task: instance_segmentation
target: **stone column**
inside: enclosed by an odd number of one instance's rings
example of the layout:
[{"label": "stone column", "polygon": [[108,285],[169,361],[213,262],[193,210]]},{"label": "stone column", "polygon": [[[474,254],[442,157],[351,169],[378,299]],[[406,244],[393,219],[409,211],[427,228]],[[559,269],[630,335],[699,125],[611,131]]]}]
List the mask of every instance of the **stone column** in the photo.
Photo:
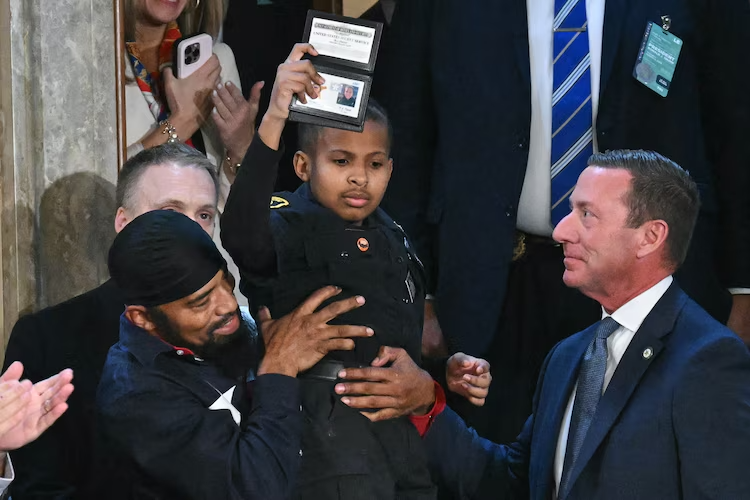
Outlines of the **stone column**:
[{"label": "stone column", "polygon": [[0,253],[3,273],[0,288],[0,311],[3,329],[0,345],[0,356],[14,323],[19,316],[59,302],[97,286],[107,278],[106,253],[113,236],[114,190],[117,172],[114,5],[112,0],[0,0],[0,160],[2,217],[0,221]]}]

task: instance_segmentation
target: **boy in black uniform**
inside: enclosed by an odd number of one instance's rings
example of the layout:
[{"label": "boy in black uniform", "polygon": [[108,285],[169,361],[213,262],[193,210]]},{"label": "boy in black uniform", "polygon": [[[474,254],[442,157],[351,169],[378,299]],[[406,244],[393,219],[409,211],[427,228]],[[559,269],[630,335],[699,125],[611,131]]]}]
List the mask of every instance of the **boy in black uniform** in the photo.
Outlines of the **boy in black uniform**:
[{"label": "boy in black uniform", "polygon": [[389,157],[390,127],[383,109],[370,102],[363,134],[306,125],[300,126],[300,149],[294,157],[295,172],[305,182],[296,192],[272,195],[281,149],[280,141],[292,96],[315,96],[322,80],[308,61],[299,61],[304,52],[317,55],[310,45],[298,45],[279,70],[268,110],[235,179],[222,219],[222,242],[241,270],[241,289],[248,298],[255,314],[261,306],[268,306],[273,317],[279,317],[294,309],[306,296],[323,285],[336,285],[342,289],[340,296],[364,296],[366,304],[336,319],[343,324],[361,324],[373,328],[376,336],[357,340],[354,351],[334,351],[303,375],[303,403],[307,426],[303,439],[303,456],[295,499],[432,499],[437,495],[426,467],[419,435],[406,417],[373,423],[357,411],[344,405],[333,391],[338,372],[343,368],[368,366],[383,345],[404,348],[415,361],[419,362],[424,305],[424,279],[422,265],[411,249],[403,230],[378,207],[391,176],[392,162]]}]

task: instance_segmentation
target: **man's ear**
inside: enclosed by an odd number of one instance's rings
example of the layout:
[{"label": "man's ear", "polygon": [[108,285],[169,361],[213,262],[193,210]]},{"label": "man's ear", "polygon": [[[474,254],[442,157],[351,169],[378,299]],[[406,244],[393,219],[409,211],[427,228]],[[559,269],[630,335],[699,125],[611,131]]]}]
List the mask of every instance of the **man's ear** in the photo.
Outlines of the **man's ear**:
[{"label": "man's ear", "polygon": [[293,159],[293,164],[296,175],[304,182],[308,182],[310,179],[311,162],[311,158],[305,153],[301,151],[297,151]]},{"label": "man's ear", "polygon": [[125,317],[134,325],[146,331],[152,335],[157,336],[156,327],[147,311],[146,307],[138,305],[128,305],[125,310]]},{"label": "man's ear", "polygon": [[116,233],[119,233],[130,221],[130,217],[128,216],[124,207],[118,207],[115,218],[114,225]]},{"label": "man's ear", "polygon": [[669,232],[668,224],[663,220],[652,220],[644,223],[642,227],[642,236],[639,248],[637,254],[637,258],[643,258],[653,253],[661,250],[666,251],[666,242]]}]

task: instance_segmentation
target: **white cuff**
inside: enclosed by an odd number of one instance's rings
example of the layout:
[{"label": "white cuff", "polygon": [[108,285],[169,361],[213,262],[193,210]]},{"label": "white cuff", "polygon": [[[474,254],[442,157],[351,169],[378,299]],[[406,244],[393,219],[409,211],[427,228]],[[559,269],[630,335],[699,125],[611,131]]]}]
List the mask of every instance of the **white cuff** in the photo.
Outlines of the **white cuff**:
[{"label": "white cuff", "polygon": [[14,472],[9,454],[5,454],[5,464],[4,471],[0,471],[0,472],[4,472],[0,477],[0,496],[3,494],[14,478]]},{"label": "white cuff", "polygon": [[737,287],[739,288],[728,288],[729,292],[733,295],[750,295],[750,288],[741,288]]},{"label": "white cuff", "polygon": [[142,142],[139,141],[127,147],[126,154],[126,159],[129,159],[144,150],[145,148],[142,143]]}]

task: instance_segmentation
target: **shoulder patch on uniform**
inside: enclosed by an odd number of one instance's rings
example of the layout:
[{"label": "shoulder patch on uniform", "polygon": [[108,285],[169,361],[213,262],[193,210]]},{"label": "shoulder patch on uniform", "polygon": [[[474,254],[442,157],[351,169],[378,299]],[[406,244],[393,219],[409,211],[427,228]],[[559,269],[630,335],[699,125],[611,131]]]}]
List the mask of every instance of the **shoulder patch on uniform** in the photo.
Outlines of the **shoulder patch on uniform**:
[{"label": "shoulder patch on uniform", "polygon": [[270,204],[270,208],[273,209],[277,209],[288,206],[290,205],[289,201],[281,197],[277,196],[272,196],[271,199]]}]

